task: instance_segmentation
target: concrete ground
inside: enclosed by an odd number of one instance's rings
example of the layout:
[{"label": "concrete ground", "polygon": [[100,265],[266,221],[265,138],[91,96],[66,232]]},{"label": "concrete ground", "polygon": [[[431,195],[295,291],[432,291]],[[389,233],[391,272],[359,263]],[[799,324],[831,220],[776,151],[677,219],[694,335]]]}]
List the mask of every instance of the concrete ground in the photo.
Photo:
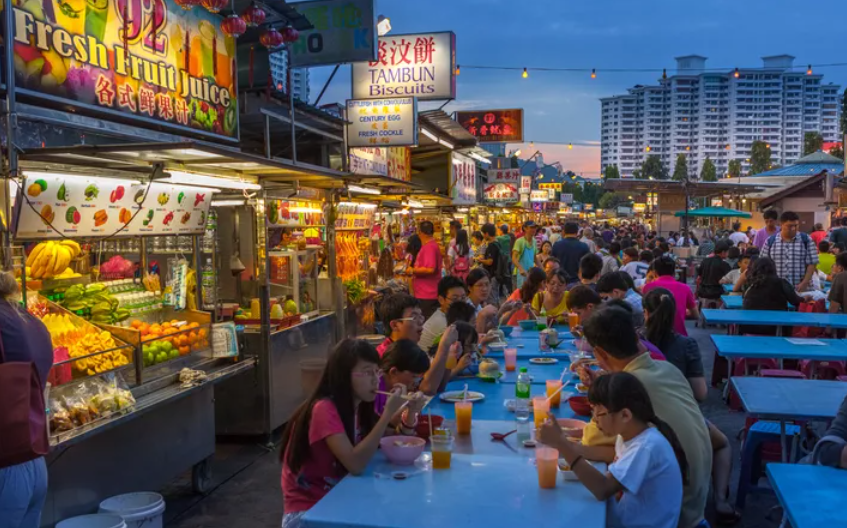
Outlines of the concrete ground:
[{"label": "concrete ground", "polygon": [[[166,526],[176,528],[228,528],[244,526],[272,528],[280,525],[283,510],[280,486],[280,469],[277,452],[254,441],[224,441],[218,444],[213,465],[213,479],[209,491],[202,495],[192,494],[190,473],[173,482],[163,491],[167,504],[165,520]],[[730,411],[722,400],[719,389],[710,389],[708,400],[702,404],[703,414],[721,429],[732,442],[734,464],[731,488],[733,499],[738,481],[739,464],[739,442],[736,435],[744,425],[744,413]],[[780,511],[768,513],[778,502],[772,493],[749,495],[741,522],[735,525],[740,528],[778,528]],[[689,322],[689,334],[698,341],[706,370],[706,379],[710,380],[714,351],[709,335],[724,330],[711,328],[707,331],[695,328]],[[713,510],[707,511],[707,519],[713,521]]]}]

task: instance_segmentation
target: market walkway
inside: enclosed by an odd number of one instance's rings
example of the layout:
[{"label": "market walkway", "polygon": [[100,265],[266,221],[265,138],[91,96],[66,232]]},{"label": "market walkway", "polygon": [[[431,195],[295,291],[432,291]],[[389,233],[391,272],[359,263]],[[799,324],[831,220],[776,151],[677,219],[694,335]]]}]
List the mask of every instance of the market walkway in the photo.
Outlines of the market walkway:
[{"label": "market walkway", "polygon": [[[232,442],[218,445],[214,463],[214,472],[211,491],[202,496],[192,494],[189,474],[171,484],[164,492],[167,503],[166,526],[173,528],[230,528],[234,526],[279,527],[282,515],[282,503],[280,487],[280,472],[277,453],[257,444]],[[735,464],[731,485],[734,494],[739,472],[737,432],[744,426],[744,413],[731,412],[722,400],[718,389],[710,389],[709,397],[702,407],[704,415],[714,423],[729,437],[733,447]],[[776,528],[780,523],[765,517],[771,507],[778,504],[774,495],[756,493],[748,498],[742,522],[735,526],[742,528]],[[689,334],[698,340],[706,369],[706,380],[710,379],[714,348],[709,333],[724,331],[713,329],[709,332],[695,328],[689,323]],[[712,513],[706,514],[711,521]]]}]

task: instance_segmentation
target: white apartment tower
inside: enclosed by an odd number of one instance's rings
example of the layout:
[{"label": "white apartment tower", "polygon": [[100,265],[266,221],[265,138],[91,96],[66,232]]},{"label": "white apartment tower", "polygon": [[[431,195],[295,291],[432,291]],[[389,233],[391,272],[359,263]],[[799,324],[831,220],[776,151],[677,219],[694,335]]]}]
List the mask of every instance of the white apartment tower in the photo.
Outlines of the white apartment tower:
[{"label": "white apartment tower", "polygon": [[[270,54],[269,58],[274,86],[279,87],[287,93],[287,77],[288,55],[285,49]],[[305,102],[309,101],[310,88],[309,81],[309,72],[308,68],[296,68],[292,70],[292,83],[294,90],[294,97]]]},{"label": "white apartment tower", "polygon": [[601,170],[610,165],[617,165],[622,177],[631,177],[649,155],[658,155],[671,174],[679,154],[686,154],[691,177],[698,178],[704,160],[709,157],[715,165],[719,177],[726,173],[728,162],[734,159],[741,161],[744,173],[748,170],[751,145],[756,139],[770,144],[774,166],[790,164],[802,157],[804,132],[820,132],[826,141],[839,141],[840,86],[823,83],[823,76],[803,70],[794,72],[793,55],[763,57],[763,68],[710,72],[706,70],[706,57],[691,55],[677,58],[677,73],[659,80],[658,86],[634,86],[625,94],[601,99]]}]

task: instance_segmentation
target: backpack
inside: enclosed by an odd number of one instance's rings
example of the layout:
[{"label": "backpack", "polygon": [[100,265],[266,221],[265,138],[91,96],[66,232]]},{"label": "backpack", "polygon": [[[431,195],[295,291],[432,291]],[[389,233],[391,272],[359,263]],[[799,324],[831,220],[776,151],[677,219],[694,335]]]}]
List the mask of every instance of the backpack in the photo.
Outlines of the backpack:
[{"label": "backpack", "polygon": [[468,255],[463,255],[456,258],[453,264],[453,272],[452,274],[464,280],[467,276],[470,269],[470,260]]}]

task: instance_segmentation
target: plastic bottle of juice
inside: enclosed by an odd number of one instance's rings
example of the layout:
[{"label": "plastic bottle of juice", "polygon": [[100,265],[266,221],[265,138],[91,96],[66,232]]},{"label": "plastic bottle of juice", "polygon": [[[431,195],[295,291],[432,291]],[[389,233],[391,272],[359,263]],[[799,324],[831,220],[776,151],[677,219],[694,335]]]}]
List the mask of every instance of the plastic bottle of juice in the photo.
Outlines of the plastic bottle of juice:
[{"label": "plastic bottle of juice", "polygon": [[526,367],[521,367],[517,378],[516,389],[515,417],[516,417],[517,440],[519,444],[526,440],[531,439],[529,422],[530,418],[530,390],[531,380]]}]

